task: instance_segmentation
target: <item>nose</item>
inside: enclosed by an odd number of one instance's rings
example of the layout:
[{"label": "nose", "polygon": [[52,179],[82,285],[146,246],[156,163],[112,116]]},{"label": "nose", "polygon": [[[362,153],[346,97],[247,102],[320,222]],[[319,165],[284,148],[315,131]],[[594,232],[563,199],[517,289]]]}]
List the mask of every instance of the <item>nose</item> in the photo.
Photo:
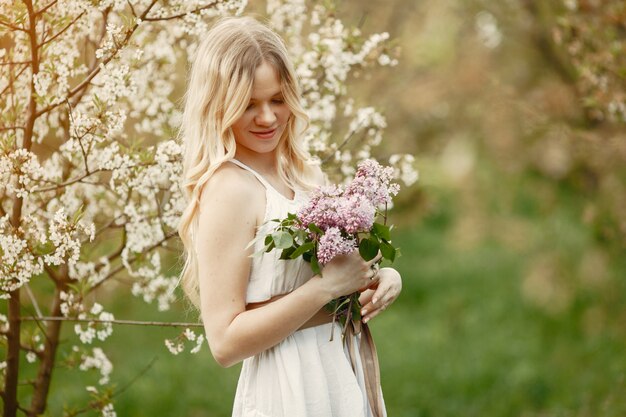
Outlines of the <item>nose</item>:
[{"label": "nose", "polygon": [[277,118],[270,105],[269,104],[265,104],[259,107],[259,111],[255,118],[255,123],[260,126],[273,126]]}]

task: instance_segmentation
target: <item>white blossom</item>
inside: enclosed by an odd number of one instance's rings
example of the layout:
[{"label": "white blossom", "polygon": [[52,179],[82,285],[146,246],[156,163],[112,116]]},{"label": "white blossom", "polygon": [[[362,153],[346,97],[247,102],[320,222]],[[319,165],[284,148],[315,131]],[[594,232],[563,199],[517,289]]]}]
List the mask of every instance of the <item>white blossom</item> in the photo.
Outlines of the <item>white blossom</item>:
[{"label": "white blossom", "polygon": [[498,27],[496,19],[494,15],[486,11],[481,11],[475,15],[475,26],[480,40],[487,48],[494,48],[498,46],[502,39],[502,34]]},{"label": "white blossom", "polygon": [[[0,218],[0,246],[4,260],[0,269],[1,299],[44,271],[44,266],[65,265],[71,286],[60,293],[62,316],[108,321],[77,323],[73,329],[81,343],[88,344],[111,336],[114,317],[95,301],[89,308],[82,299],[93,286],[101,284],[111,274],[110,254],[118,249],[115,243],[107,254],[94,245],[113,243],[113,233],[123,234],[120,262],[133,281],[130,293],[148,303],[156,302],[160,311],[170,309],[179,277],[164,275],[159,246],[166,246],[166,233],[176,229],[181,213],[187,203],[180,188],[182,148],[170,135],[181,123],[181,112],[172,98],[181,82],[181,62],[193,57],[199,41],[215,17],[242,13],[247,3],[243,0],[222,1],[195,14],[190,11],[211,4],[211,0],[156,2],[140,0],[132,3],[138,13],[153,5],[148,15],[152,18],[184,15],[172,21],[153,22],[130,16],[126,0],[58,0],[47,12],[50,23],[78,18],[68,29],[41,50],[39,72],[15,79],[0,110],[7,114],[9,103],[18,103],[26,109],[33,81],[39,109],[60,104],[34,121],[32,143],[51,144],[44,154],[20,148],[25,143],[24,128],[3,136],[16,146],[0,146],[0,178],[8,195],[23,199],[21,226],[14,231],[7,216]],[[321,3],[309,7],[305,0],[269,0],[267,6],[270,23],[286,39],[303,91],[302,103],[312,122],[303,140],[315,159],[320,155],[335,155],[345,175],[352,175],[355,161],[366,159],[381,140],[386,123],[382,114],[349,98],[346,81],[369,65],[393,66],[397,62],[394,51],[388,49],[388,32],[363,36],[358,29],[348,27]],[[94,347],[90,355],[82,354],[80,369],[99,369],[101,385],[107,383],[113,367],[101,349]],[[348,128],[366,135],[366,141],[357,147],[337,147],[337,116],[353,121]],[[188,341],[196,354],[206,339],[187,328],[176,340],[164,342],[172,354],[181,353]],[[16,61],[28,61],[31,53],[27,33],[16,32],[10,57]],[[92,72],[96,73],[84,91],[69,97],[69,91]],[[412,160],[398,156],[396,163],[409,181]],[[112,403],[102,407],[102,416],[116,416]],[[28,112],[21,112],[14,124],[24,126]],[[38,350],[45,349],[38,336],[32,339]],[[6,318],[0,314],[0,329],[9,327]],[[0,76],[0,89],[4,90],[10,81]],[[35,360],[35,352],[28,352],[26,360]],[[77,42],[91,43],[94,47],[83,48]],[[44,33],[41,20],[37,21],[38,32]],[[96,394],[98,389],[90,385],[86,391]],[[77,354],[82,349],[75,345],[70,349]],[[0,58],[7,54],[6,49],[0,49]],[[134,30],[129,42],[123,41]],[[105,22],[102,11],[108,10]]]},{"label": "white blossom", "polygon": [[[99,320],[108,322],[96,322],[92,321],[88,322],[84,328],[79,322],[74,325],[74,331],[79,337],[82,343],[89,344],[97,337],[100,341],[104,341],[107,337],[111,335],[113,330],[112,324],[110,321],[114,320],[114,314],[101,310],[104,308],[98,303],[94,303],[89,312],[91,318],[96,318]],[[88,318],[87,314],[83,312],[78,315],[79,320]]]},{"label": "white blossom", "polygon": [[9,330],[8,319],[6,315],[0,313],[0,332],[6,332]]},{"label": "white blossom", "polygon": [[410,186],[418,180],[419,176],[418,171],[414,168],[414,164],[415,160],[414,156],[410,154],[392,154],[389,159],[389,163],[394,169],[394,176],[400,178],[404,182],[406,186]]},{"label": "white blossom", "polygon": [[98,384],[103,385],[109,382],[110,373],[112,372],[113,366],[112,364],[104,353],[101,348],[95,346],[92,350],[93,355],[91,356],[83,354],[81,357],[81,364],[79,365],[79,369],[85,371],[91,369],[95,369],[99,370],[101,377]]},{"label": "white blossom", "polygon": [[39,274],[43,272],[43,262],[42,258],[34,255],[29,248],[28,240],[21,236],[23,231],[22,229],[14,230],[9,221],[9,213],[0,218],[0,248],[2,252],[2,262],[0,266],[0,298],[5,299],[9,297],[9,293],[19,288],[29,281],[31,277]]},{"label": "white blossom", "polygon": [[184,350],[184,346],[182,342],[175,343],[169,339],[165,339],[164,342],[169,351],[174,355],[178,355],[180,353]]},{"label": "white blossom", "polygon": [[117,415],[115,411],[112,403],[107,403],[102,409],[102,417],[116,417]]},{"label": "white blossom", "polygon": [[44,263],[52,265],[59,265],[66,262],[66,258],[69,264],[75,264],[79,258],[82,244],[81,241],[81,234],[86,234],[92,241],[95,236],[95,226],[92,224],[84,224],[80,221],[76,222],[70,220],[68,215],[64,212],[66,208],[62,207],[57,210],[49,224],[48,231],[50,241],[54,244],[55,248],[54,252],[44,256]]}]

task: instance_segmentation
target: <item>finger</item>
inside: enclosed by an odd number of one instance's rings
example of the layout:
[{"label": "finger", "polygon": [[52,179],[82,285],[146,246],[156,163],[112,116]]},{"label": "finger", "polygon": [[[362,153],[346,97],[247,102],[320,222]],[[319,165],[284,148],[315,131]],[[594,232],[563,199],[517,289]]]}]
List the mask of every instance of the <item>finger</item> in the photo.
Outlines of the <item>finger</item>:
[{"label": "finger", "polygon": [[372,299],[372,303],[377,306],[382,303],[383,298],[389,293],[390,287],[388,286],[379,286],[373,295]]},{"label": "finger", "polygon": [[370,312],[376,309],[376,307],[370,302],[363,306],[361,310],[361,315],[362,317],[367,315]]},{"label": "finger", "polygon": [[365,324],[366,323],[379,314],[381,314],[379,313],[385,309],[379,308],[377,308],[368,313],[367,314],[362,320]]},{"label": "finger", "polygon": [[375,291],[371,289],[367,289],[361,293],[359,297],[359,302],[362,308],[366,305],[371,302],[372,297]]},{"label": "finger", "polygon": [[389,287],[385,290],[377,290],[374,294],[371,300],[366,305],[362,307],[361,311],[361,315],[364,316],[373,311],[380,309],[381,306],[385,306],[389,304],[388,296],[389,292]]}]

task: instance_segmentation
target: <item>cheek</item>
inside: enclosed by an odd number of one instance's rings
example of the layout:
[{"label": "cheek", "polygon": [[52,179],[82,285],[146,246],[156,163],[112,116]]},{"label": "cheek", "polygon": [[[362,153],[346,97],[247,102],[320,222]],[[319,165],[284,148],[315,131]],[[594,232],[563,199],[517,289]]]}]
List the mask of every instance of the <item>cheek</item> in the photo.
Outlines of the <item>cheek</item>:
[{"label": "cheek", "polygon": [[244,115],[232,125],[233,132],[239,135],[243,134],[246,130],[249,123],[249,118],[248,118]]},{"label": "cheek", "polygon": [[291,116],[291,111],[287,108],[285,109],[283,109],[279,114],[279,116],[282,122],[285,123],[288,121]]}]

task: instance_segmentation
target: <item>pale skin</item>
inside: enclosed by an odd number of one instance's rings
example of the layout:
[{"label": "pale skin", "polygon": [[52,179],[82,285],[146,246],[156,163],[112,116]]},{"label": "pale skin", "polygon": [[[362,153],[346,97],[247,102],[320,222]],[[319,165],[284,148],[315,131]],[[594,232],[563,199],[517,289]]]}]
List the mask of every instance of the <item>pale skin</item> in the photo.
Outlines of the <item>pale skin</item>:
[{"label": "pale skin", "polygon": [[[323,268],[323,278],[317,274],[295,290],[262,303],[246,304],[246,293],[254,248],[245,249],[263,220],[265,205],[265,189],[251,173],[231,163],[226,163],[219,167],[203,189],[199,204],[197,244],[201,313],[209,346],[219,366],[228,367],[274,346],[296,331],[331,321],[323,306],[336,297],[362,291],[360,298],[366,321],[376,316],[398,297],[401,289],[401,275],[392,268],[382,268],[376,275],[370,266],[381,258],[380,252],[373,260],[365,261],[357,251],[336,257]],[[281,193],[291,199],[294,192],[279,180],[272,154],[290,116],[289,108],[282,100],[277,72],[265,62],[256,70],[250,106],[233,127],[237,144],[236,158],[257,171]],[[259,139],[251,132],[263,132],[276,128],[276,133],[272,139]],[[324,174],[319,169],[317,183],[324,184]]]}]

